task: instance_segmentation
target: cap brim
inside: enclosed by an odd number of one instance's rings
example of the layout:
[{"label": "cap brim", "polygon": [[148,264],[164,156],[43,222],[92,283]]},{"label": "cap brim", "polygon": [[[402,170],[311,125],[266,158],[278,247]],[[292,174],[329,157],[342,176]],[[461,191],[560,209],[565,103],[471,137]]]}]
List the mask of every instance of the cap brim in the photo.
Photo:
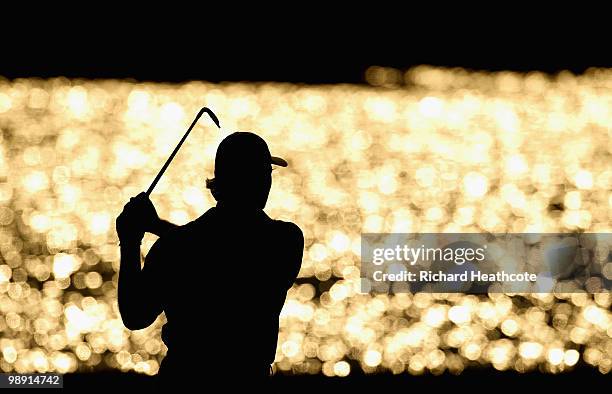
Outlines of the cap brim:
[{"label": "cap brim", "polygon": [[271,156],[271,163],[275,165],[283,167],[287,167],[288,165],[287,161],[279,157]]}]

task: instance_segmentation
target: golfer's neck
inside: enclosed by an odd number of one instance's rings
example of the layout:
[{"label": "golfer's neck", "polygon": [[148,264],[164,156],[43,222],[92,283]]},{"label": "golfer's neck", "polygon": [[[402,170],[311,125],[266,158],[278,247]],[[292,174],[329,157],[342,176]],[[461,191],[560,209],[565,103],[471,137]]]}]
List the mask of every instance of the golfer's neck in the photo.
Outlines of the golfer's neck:
[{"label": "golfer's neck", "polygon": [[247,204],[243,201],[234,201],[228,200],[230,201],[221,201],[217,202],[217,208],[225,210],[240,212],[245,212],[259,211],[263,210],[255,204]]}]

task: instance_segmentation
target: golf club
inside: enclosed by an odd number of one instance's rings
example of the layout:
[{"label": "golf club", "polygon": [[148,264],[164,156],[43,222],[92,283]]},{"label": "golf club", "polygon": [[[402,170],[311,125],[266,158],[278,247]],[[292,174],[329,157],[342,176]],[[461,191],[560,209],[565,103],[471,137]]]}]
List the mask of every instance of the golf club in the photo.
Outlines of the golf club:
[{"label": "golf club", "polygon": [[201,116],[206,112],[217,126],[220,129],[220,124],[219,120],[215,114],[208,107],[202,107],[182,138],[153,181],[146,192],[146,195],[149,196],[173,159],[195,125]]}]

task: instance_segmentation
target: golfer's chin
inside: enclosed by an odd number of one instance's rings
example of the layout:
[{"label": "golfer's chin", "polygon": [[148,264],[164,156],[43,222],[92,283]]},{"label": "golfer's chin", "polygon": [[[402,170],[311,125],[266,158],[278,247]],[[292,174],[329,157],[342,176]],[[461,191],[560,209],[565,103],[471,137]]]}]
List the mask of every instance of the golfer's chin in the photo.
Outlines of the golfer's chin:
[{"label": "golfer's chin", "polygon": [[264,195],[263,191],[260,195],[252,195],[250,199],[250,200],[254,202],[255,207],[259,209],[264,209],[267,203],[269,195],[269,188],[268,190]]},{"label": "golfer's chin", "polygon": [[265,198],[261,199],[257,205],[257,209],[258,208],[263,210],[265,207],[267,203],[268,197],[268,195],[266,195]]}]

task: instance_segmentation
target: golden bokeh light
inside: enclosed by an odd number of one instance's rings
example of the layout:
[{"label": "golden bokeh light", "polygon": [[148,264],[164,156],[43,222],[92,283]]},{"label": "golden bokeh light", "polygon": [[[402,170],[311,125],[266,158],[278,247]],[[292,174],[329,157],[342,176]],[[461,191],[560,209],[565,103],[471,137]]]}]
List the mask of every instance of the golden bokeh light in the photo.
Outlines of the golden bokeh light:
[{"label": "golden bokeh light", "polygon": [[[610,232],[612,221],[612,70],[594,69],[578,76],[565,72],[558,75],[472,72],[422,66],[405,72],[381,67],[370,67],[365,77],[372,86],[303,86],[275,83],[216,84],[201,82],[174,84],[56,79],[0,80],[0,366],[1,372],[73,372],[107,368],[155,375],[167,351],[160,337],[163,316],[145,330],[129,332],[120,321],[116,298],[119,256],[113,221],[129,198],[146,188],[179,139],[192,115],[203,105],[219,114],[223,128],[221,134],[202,118],[151,196],[161,217],[182,224],[194,219],[215,202],[205,187],[205,179],[212,176],[215,150],[222,138],[235,130],[255,131],[268,141],[272,151],[289,160],[289,167],[273,172],[274,183],[266,210],[270,216],[298,223],[307,239],[299,280],[289,291],[281,316],[275,371],[345,377],[360,368],[367,373],[382,371],[416,374],[463,371],[483,364],[501,370],[562,372],[582,363],[608,374],[612,369],[612,296],[608,294],[492,294],[481,296],[458,294],[416,294],[372,295],[359,293],[360,236],[361,232]],[[156,237],[145,236],[143,254],[151,247]],[[603,274],[612,277],[612,263],[606,264]]]}]

